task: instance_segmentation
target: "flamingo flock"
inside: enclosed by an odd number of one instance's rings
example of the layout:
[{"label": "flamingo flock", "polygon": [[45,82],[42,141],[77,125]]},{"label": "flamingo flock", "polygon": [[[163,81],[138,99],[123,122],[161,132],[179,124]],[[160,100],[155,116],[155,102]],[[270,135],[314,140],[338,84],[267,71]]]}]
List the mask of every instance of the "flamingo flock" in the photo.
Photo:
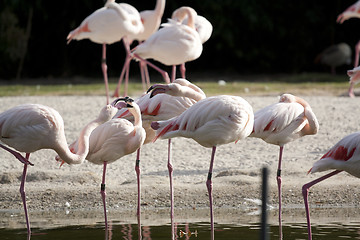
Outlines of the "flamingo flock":
[{"label": "flamingo flock", "polygon": [[[91,14],[75,29],[68,34],[67,41],[88,39],[103,46],[102,61],[101,65],[106,91],[106,105],[100,110],[100,114],[80,131],[78,138],[68,144],[65,134],[64,122],[60,114],[53,108],[39,104],[25,104],[16,106],[0,113],[0,147],[11,154],[24,165],[20,186],[20,193],[24,210],[27,232],[31,234],[29,215],[26,201],[25,186],[28,167],[34,165],[30,159],[30,154],[43,149],[53,149],[56,153],[55,159],[62,164],[79,165],[86,161],[103,166],[103,171],[100,191],[103,205],[105,227],[108,228],[105,184],[107,165],[136,152],[135,169],[137,177],[137,214],[139,222],[141,214],[140,156],[143,145],[152,144],[159,139],[167,139],[168,158],[167,163],[170,186],[170,214],[172,229],[172,239],[175,239],[174,224],[174,207],[173,168],[171,156],[173,138],[189,138],[203,147],[211,149],[206,184],[209,199],[211,234],[211,239],[215,239],[212,178],[215,165],[215,157],[217,148],[230,143],[238,143],[240,148],[246,147],[246,139],[249,137],[261,139],[267,143],[279,146],[279,154],[276,178],[278,189],[279,218],[279,239],[283,239],[282,224],[282,180],[281,176],[284,145],[291,145],[294,140],[319,133],[319,122],[309,103],[303,98],[287,93],[281,95],[279,101],[255,112],[247,100],[239,96],[227,95],[207,96],[202,89],[185,78],[185,64],[200,57],[203,50],[203,45],[210,37],[213,29],[211,23],[192,8],[187,6],[180,7],[174,11],[168,22],[160,24],[165,8],[165,0],[157,0],[155,9],[139,12],[129,4],[107,0],[104,6]],[[347,172],[356,177],[360,177],[359,155],[360,131],[345,137],[332,147],[314,164],[309,173],[321,172],[333,169],[334,171],[302,186],[308,230],[308,239],[312,239],[308,199],[309,188],[318,183],[343,171]],[[106,59],[106,45],[122,40],[126,51],[125,60],[117,87],[113,95],[115,99],[110,103]],[[134,100],[127,95],[130,60],[139,61],[143,88],[147,92]],[[337,17],[340,24],[352,17],[359,17],[358,9],[360,5],[360,0]],[[153,67],[163,76],[165,83],[151,85],[147,66]],[[352,87],[360,80],[360,65],[348,71],[351,85],[349,95],[354,96]],[[147,60],[152,59],[164,65],[172,66],[171,79],[168,73]],[[125,75],[124,97],[119,97],[119,91]],[[180,66],[181,78],[176,77],[176,66]],[[139,44],[131,50],[130,47],[135,39]],[[356,61],[358,57],[360,47],[356,47]]]}]

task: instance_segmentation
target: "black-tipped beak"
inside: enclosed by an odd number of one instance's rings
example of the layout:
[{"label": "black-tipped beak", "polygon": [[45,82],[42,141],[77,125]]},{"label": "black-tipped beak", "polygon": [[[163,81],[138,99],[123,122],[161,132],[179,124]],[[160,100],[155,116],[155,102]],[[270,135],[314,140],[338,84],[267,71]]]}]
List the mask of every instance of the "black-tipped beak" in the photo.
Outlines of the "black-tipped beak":
[{"label": "black-tipped beak", "polygon": [[147,91],[146,93],[148,93],[154,89],[154,85],[152,85]]}]

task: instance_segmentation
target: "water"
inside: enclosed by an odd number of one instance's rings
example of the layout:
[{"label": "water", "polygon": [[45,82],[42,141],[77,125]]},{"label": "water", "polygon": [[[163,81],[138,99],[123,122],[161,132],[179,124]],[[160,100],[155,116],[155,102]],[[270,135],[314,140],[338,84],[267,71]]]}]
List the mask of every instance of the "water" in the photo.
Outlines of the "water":
[{"label": "water", "polygon": [[[139,240],[139,227],[133,214],[121,213],[117,220],[111,220],[109,223],[109,232],[105,231],[104,223],[101,220],[101,212],[91,212],[83,213],[80,218],[79,213],[70,214],[52,212],[50,213],[32,214],[32,231],[31,240],[41,240],[45,239],[58,240],[82,239],[91,240],[97,240],[101,239],[108,240]],[[360,219],[356,210],[346,209],[318,209],[317,214],[314,214],[312,228],[314,240],[324,239],[328,240],[337,239],[360,239]],[[251,216],[239,215],[234,209],[234,214],[225,213],[223,216],[219,211],[215,217],[219,220],[215,225],[215,239],[224,239],[228,240],[237,239],[244,239],[248,240],[259,239],[260,227],[258,220],[260,216]],[[171,226],[166,220],[167,211],[160,213],[149,212],[142,215],[141,232],[143,240],[154,240],[171,239]],[[210,223],[204,220],[203,216],[193,216],[193,221],[187,222],[176,222],[176,240],[187,239],[206,240],[210,239]],[[0,240],[7,240],[27,239],[27,236],[23,217],[21,213],[7,213],[0,213]],[[307,239],[307,230],[305,220],[301,210],[297,209],[293,209],[283,214],[284,220],[283,233],[285,239]],[[277,211],[270,211],[269,216],[270,223],[269,228],[270,239],[278,239],[278,228],[276,222]],[[178,214],[179,219],[187,219],[187,215]],[[290,223],[289,218],[295,221]],[[201,211],[199,215],[204,214]],[[351,216],[355,211],[355,215]]]}]

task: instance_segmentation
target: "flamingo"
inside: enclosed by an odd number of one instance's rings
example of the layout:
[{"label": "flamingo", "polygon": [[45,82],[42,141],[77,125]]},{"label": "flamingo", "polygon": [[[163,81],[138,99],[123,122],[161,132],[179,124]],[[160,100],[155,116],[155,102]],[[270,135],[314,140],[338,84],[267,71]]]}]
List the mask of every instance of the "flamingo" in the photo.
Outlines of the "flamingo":
[{"label": "flamingo", "polygon": [[[211,23],[205,17],[198,15],[197,14],[195,21],[195,28],[198,33],[202,44],[204,44],[211,36],[213,29],[213,27]],[[186,71],[185,64],[186,63],[182,63],[180,66],[181,77],[184,78],[186,77],[185,74]],[[172,19],[169,19],[169,21],[175,20],[176,21],[180,21],[176,16],[179,9],[175,11],[174,11],[172,15]],[[183,24],[187,25],[188,21],[188,20],[187,16],[186,18],[182,20],[182,24]]]},{"label": "flamingo", "polygon": [[349,70],[348,69],[347,74],[350,78],[350,82],[349,95],[351,97],[355,97],[354,90],[353,90],[355,85],[360,82],[360,66],[358,66],[352,69],[353,70]]},{"label": "flamingo", "polygon": [[109,97],[108,82],[106,58],[106,44],[111,44],[120,41],[122,38],[126,53],[126,59],[130,58],[130,44],[127,38],[144,31],[139,12],[131,5],[124,3],[115,3],[115,0],[107,0],[105,6],[97,10],[83,20],[79,27],[69,33],[67,37],[68,45],[72,39],[76,40],[89,39],[93,42],[103,45],[102,50],[102,61],[101,65],[105,84],[107,99],[107,103],[109,103]]},{"label": "flamingo", "polygon": [[[101,194],[103,203],[106,229],[107,229],[107,213],[106,206],[105,177],[107,164],[114,162],[125,156],[130,154],[138,150],[144,142],[146,135],[144,128],[142,126],[142,121],[139,106],[130,98],[123,98],[124,102],[120,102],[116,106],[120,109],[126,108],[133,115],[134,123],[132,123],[125,119],[119,118],[114,118],[107,122],[99,126],[90,134],[90,139],[89,151],[85,159],[94,164],[103,164],[103,173],[101,187]],[[79,144],[79,140],[70,145],[71,151],[77,151]],[[139,199],[137,209],[140,214],[140,187],[138,184],[138,195]],[[58,156],[56,158],[58,161],[62,159]]]},{"label": "flamingo", "polygon": [[[143,126],[146,132],[146,138],[144,144],[152,142],[155,137],[155,131],[150,126],[153,121],[166,120],[175,117],[179,115],[188,108],[197,102],[207,97],[204,92],[199,87],[185,79],[179,78],[172,83],[168,84],[156,84],[150,87],[147,94],[145,94],[135,101],[140,106],[143,123]],[[170,179],[170,199],[173,199],[172,174],[172,166],[170,157],[171,149],[171,138],[168,141],[168,167]],[[114,116],[120,118],[125,118],[133,122],[133,118],[126,109],[122,109]],[[138,149],[136,164],[136,172],[139,179],[140,171],[139,165],[140,161],[140,149]],[[173,204],[171,204],[171,209],[170,213],[173,227],[173,219],[174,211]]]},{"label": "flamingo", "polygon": [[156,132],[155,142],[158,138],[169,139],[175,137],[180,137],[191,138],[204,147],[212,148],[211,160],[206,184],[209,196],[211,224],[211,235],[214,240],[214,228],[212,188],[212,175],[215,153],[217,146],[240,140],[245,138],[250,135],[253,128],[254,120],[254,114],[251,106],[247,101],[240,97],[236,96],[221,95],[206,98],[196,103],[186,110],[179,116],[165,121],[155,121],[150,125]]},{"label": "flamingo", "polygon": [[331,72],[334,76],[336,73],[336,67],[346,64],[349,65],[351,62],[351,50],[350,46],[346,43],[343,42],[329,47],[324,50],[316,57],[315,62],[330,66],[331,68]]},{"label": "flamingo", "polygon": [[[182,63],[194,60],[200,57],[203,48],[200,37],[195,28],[195,21],[197,14],[195,10],[189,7],[182,7],[177,10],[175,16],[180,22],[171,21],[161,25],[162,27],[145,41],[137,46],[132,52],[135,58],[148,62],[144,59],[153,59],[165,65],[173,66],[171,82],[175,79],[176,65],[182,64]],[[188,22],[187,25],[179,23],[186,17],[188,17]]]},{"label": "flamingo", "polygon": [[[24,164],[23,172],[21,180],[20,191],[24,208],[28,235],[31,235],[31,230],[26,203],[25,186],[27,170],[28,165],[33,165],[29,160],[30,154],[41,149],[52,149],[60,156],[62,160],[69,164],[82,164],[89,151],[89,136],[94,129],[101,124],[110,120],[117,112],[116,104],[119,100],[117,99],[110,105],[105,106],[101,111],[98,117],[85,126],[80,133],[79,142],[79,146],[76,152],[72,153],[69,149],[67,143],[64,130],[64,123],[62,117],[57,111],[50,107],[39,104],[24,104],[11,108],[0,114],[0,140],[3,144],[0,143],[0,147],[14,155],[20,162]],[[27,156],[23,157],[20,152],[25,152]]]},{"label": "flamingo", "polygon": [[[131,44],[135,39],[140,43],[144,41],[150,37],[153,33],[157,31],[161,23],[161,20],[164,12],[166,0],[157,0],[156,5],[154,10],[149,10],[141,11],[140,13],[142,24],[143,22],[144,31],[138,34],[128,38]],[[143,88],[144,91],[149,87],[150,83],[148,71],[146,63],[142,61],[139,62]],[[119,97],[119,91],[122,81],[124,72],[129,70],[129,63],[132,58],[128,58],[124,65],[123,70],[113,95],[115,97]],[[126,97],[127,93],[127,89],[125,89],[124,94]],[[147,88],[145,89],[145,85]]]},{"label": "flamingo", "polygon": [[[345,11],[338,15],[337,20],[337,22],[341,24],[345,21],[351,18],[360,18],[360,1],[357,1],[352,5],[348,7]],[[358,67],[359,63],[360,42],[360,41],[358,41],[358,42],[355,46],[355,51],[354,68]],[[355,97],[354,92],[353,94],[354,85],[356,85],[352,82],[350,82],[350,86],[348,92],[349,96],[351,97]]]},{"label": "flamingo", "polygon": [[359,163],[360,149],[360,132],[355,132],[345,137],[338,142],[323,155],[320,160],[314,163],[313,167],[308,171],[311,173],[320,172],[335,169],[335,171],[329,173],[306,184],[302,188],[302,192],[304,199],[307,221],[308,235],[308,239],[311,240],[312,238],[310,218],[309,211],[308,198],[308,194],[309,188],[318,183],[343,171],[345,171],[354,176],[360,178],[360,167]]},{"label": "flamingo", "polygon": [[282,94],[280,98],[279,102],[268,106],[254,113],[255,119],[253,131],[250,136],[260,138],[268,143],[278,145],[280,148],[277,173],[277,179],[279,203],[279,236],[281,240],[282,238],[281,201],[282,203],[281,192],[281,165],[284,145],[306,135],[312,135],[318,133],[319,125],[317,119],[310,106],[304,99],[290,94]]}]

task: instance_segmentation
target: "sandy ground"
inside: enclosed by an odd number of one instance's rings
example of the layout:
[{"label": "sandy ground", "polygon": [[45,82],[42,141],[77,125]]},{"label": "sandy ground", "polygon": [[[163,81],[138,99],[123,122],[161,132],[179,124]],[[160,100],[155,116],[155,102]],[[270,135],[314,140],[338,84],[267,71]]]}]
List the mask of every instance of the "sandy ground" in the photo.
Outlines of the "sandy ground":
[{"label": "sandy ground", "polygon": [[[271,212],[272,220],[276,223],[277,193],[275,176],[278,160],[279,147],[254,138],[248,138],[235,144],[219,146],[216,153],[213,178],[215,214],[216,220],[232,216],[238,211],[250,213],[256,210],[257,204],[248,199],[260,199],[261,168],[266,165],[269,169],[269,204],[276,209]],[[322,175],[321,173],[307,175],[307,171],[332,145],[345,136],[359,130],[360,98],[352,99],[346,97],[324,96],[302,96],[310,103],[320,123],[320,130],[317,135],[304,137],[286,145],[284,149],[283,172],[283,198],[285,221],[292,221],[293,209],[299,209],[299,214],[304,222],[301,189],[304,183]],[[86,162],[80,165],[58,167],[58,163],[54,160],[55,152],[51,150],[41,150],[31,155],[31,162],[36,165],[29,168],[26,186],[27,200],[31,215],[41,215],[45,211],[51,210],[63,212],[70,210],[74,212],[85,212],[89,215],[94,210],[101,219],[102,203],[99,191],[103,167]],[[208,197],[205,183],[210,160],[211,149],[202,147],[192,140],[177,138],[173,140],[173,155],[176,213],[180,216],[184,210],[194,211],[208,208]],[[169,211],[169,185],[167,167],[167,140],[159,140],[154,143],[144,145],[141,152],[142,211],[145,215],[147,211]],[[105,101],[104,97],[61,97],[0,97],[0,112],[18,104],[29,103],[39,103],[48,105],[58,110],[63,117],[68,141],[72,142],[77,136],[81,128],[91,119],[95,118]],[[137,188],[134,168],[136,155],[131,154],[107,166],[107,201],[109,210],[127,212],[133,220],[136,209]],[[355,207],[359,205],[360,188],[358,188],[360,180],[345,173],[342,173],[312,188],[310,195],[310,203],[318,208]],[[21,198],[18,192],[23,165],[6,151],[0,150],[0,215],[9,216],[15,213],[23,218]],[[279,100],[276,95],[263,97],[243,97],[253,106],[254,112]],[[11,226],[13,219],[2,218],[2,225]]]}]

